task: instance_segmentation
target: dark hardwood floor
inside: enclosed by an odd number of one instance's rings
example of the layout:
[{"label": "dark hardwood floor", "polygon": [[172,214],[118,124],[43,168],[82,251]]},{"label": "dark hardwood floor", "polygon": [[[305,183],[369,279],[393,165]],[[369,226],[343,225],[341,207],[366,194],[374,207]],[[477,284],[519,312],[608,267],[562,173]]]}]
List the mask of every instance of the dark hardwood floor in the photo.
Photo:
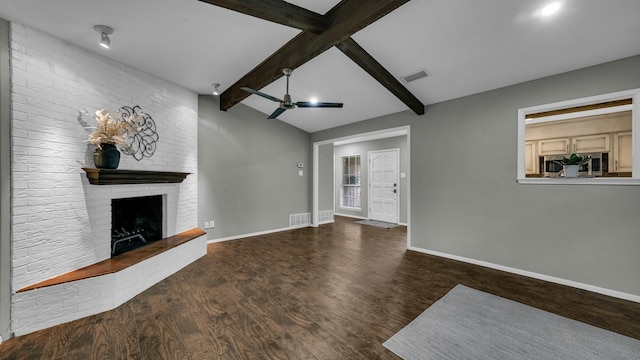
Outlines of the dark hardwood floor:
[{"label": "dark hardwood floor", "polygon": [[353,359],[399,359],[383,347],[382,343],[459,283],[632,337],[640,339],[640,304],[472,265],[406,250],[406,228],[385,229],[355,224],[353,219],[336,217],[337,223],[209,245],[206,256],[156,285],[114,310],[5,341],[0,346],[0,359]]}]

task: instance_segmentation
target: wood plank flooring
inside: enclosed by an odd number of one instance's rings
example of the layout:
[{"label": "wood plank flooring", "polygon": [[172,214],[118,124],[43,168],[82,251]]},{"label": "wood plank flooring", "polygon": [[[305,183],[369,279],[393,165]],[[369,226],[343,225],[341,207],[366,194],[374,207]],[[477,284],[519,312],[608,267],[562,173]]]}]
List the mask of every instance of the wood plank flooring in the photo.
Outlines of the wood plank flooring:
[{"label": "wood plank flooring", "polygon": [[337,217],[336,223],[208,245],[207,255],[114,310],[5,341],[0,346],[0,359],[323,359],[399,359],[380,345],[457,284],[462,284],[629,336],[640,339],[640,304],[472,265],[406,250],[406,228],[385,229],[354,224],[355,220]]}]

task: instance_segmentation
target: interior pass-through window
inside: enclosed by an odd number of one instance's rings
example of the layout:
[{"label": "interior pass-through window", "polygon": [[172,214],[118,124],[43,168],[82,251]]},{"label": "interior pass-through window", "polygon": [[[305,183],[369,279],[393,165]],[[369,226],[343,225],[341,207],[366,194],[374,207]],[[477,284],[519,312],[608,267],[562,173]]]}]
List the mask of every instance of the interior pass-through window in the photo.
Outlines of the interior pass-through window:
[{"label": "interior pass-through window", "polygon": [[[638,165],[639,155],[638,132],[638,110],[640,89],[628,91],[527,108],[519,110],[518,172],[517,176],[518,182],[541,183],[556,183],[568,180],[579,183],[630,183],[625,180],[640,179]],[[578,165],[574,173],[568,165]]]}]

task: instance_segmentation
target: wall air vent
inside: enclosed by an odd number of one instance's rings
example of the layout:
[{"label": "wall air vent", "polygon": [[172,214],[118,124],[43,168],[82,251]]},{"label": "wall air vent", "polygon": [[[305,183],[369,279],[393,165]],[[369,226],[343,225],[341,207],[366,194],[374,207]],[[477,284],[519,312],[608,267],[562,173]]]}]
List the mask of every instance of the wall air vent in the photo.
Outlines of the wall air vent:
[{"label": "wall air vent", "polygon": [[301,213],[299,214],[290,214],[289,223],[289,227],[305,227],[310,225],[311,223],[310,219],[312,214],[308,213]]},{"label": "wall air vent", "polygon": [[324,211],[319,211],[318,216],[318,222],[321,224],[334,222],[334,214],[333,210],[322,210]]},{"label": "wall air vent", "polygon": [[431,76],[429,72],[425,69],[421,69],[421,70],[415,72],[408,75],[402,76],[402,79],[407,83],[409,83],[419,79]]}]

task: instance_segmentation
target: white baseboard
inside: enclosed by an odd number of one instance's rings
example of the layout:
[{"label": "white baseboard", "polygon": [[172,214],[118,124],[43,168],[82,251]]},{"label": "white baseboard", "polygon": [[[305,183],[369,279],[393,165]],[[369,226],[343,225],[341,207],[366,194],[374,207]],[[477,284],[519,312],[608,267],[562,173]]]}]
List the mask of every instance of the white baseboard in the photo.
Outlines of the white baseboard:
[{"label": "white baseboard", "polygon": [[333,223],[335,223],[335,220],[326,220],[328,221],[323,221],[318,223],[318,225],[328,224]]},{"label": "white baseboard", "polygon": [[[368,217],[364,217],[352,215],[343,214],[335,213],[335,216],[347,217],[357,219],[363,220],[367,220],[369,219]],[[404,226],[408,226],[408,224],[399,222],[398,225]]]},{"label": "white baseboard", "polygon": [[295,226],[277,229],[263,231],[233,236],[221,238],[207,240],[208,244],[227,241],[232,240],[249,237],[263,235],[280,232],[292,230],[296,229],[309,227],[309,225],[302,225],[300,226]]},{"label": "white baseboard", "polygon": [[444,253],[411,246],[407,249],[436,256],[455,260],[503,271],[542,280],[572,287],[581,289],[614,297],[635,302],[640,304],[640,296],[600,287],[588,284],[573,281],[524,270],[473,259]]},{"label": "white baseboard", "polygon": [[347,217],[356,219],[367,220],[368,218],[366,217],[351,215],[346,214],[334,213],[335,216]]}]

